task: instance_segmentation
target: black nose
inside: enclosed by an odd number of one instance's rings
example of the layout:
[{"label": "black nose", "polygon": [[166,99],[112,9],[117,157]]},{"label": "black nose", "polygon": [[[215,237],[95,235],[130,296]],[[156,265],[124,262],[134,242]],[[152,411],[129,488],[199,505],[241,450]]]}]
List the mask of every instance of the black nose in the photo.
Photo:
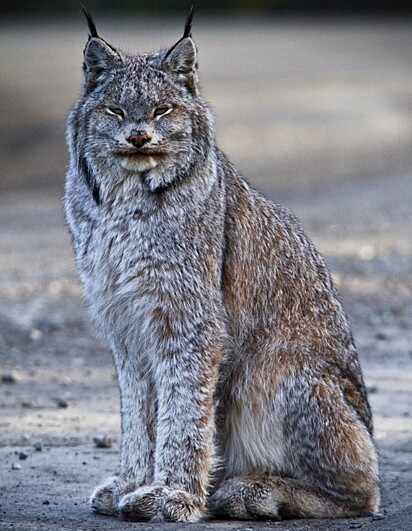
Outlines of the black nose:
[{"label": "black nose", "polygon": [[139,148],[143,146],[148,143],[151,139],[152,138],[143,131],[132,131],[132,134],[126,138],[127,142],[131,143],[134,147],[138,147]]}]

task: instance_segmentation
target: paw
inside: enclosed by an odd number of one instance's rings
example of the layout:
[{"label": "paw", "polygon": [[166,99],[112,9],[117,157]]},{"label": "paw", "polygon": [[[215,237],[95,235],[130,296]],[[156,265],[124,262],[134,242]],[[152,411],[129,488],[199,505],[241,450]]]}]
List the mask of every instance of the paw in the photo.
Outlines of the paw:
[{"label": "paw", "polygon": [[154,487],[146,486],[137,489],[121,498],[118,505],[119,512],[124,519],[134,521],[149,520],[158,515],[161,510],[163,499],[168,491],[168,490],[163,487]]},{"label": "paw", "polygon": [[118,508],[121,515],[124,519],[134,521],[149,520],[154,521],[195,522],[200,521],[204,514],[204,510],[202,504],[196,503],[191,495],[183,491],[177,490],[173,490],[160,486],[153,486],[151,487],[142,487],[126,495],[120,500]]},{"label": "paw", "polygon": [[98,513],[104,515],[113,516],[118,513],[118,505],[120,498],[124,496],[125,494],[134,490],[135,486],[133,483],[129,483],[115,476],[110,478],[104,483],[98,487],[96,489],[90,497],[90,504],[93,510]]},{"label": "paw", "polygon": [[215,517],[224,517],[240,519],[252,519],[252,517],[247,510],[244,498],[244,490],[242,482],[238,480],[230,480],[223,482],[216,492],[208,499],[207,506],[211,513]]},{"label": "paw", "polygon": [[216,492],[210,497],[207,503],[207,507],[213,517],[221,517],[248,520],[252,519],[267,518],[275,520],[279,520],[279,503],[274,499],[273,494],[270,490],[265,490],[262,486],[251,481],[238,479],[231,479],[223,482]]},{"label": "paw", "polygon": [[205,516],[204,511],[204,506],[200,503],[196,503],[192,496],[185,491],[177,490],[172,490],[166,498],[162,510],[163,519],[173,522],[198,522]]}]

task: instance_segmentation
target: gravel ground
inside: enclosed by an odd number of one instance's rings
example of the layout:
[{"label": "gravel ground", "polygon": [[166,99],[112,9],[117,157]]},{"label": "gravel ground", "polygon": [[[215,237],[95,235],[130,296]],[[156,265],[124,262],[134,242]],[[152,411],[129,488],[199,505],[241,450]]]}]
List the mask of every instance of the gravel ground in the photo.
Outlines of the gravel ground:
[{"label": "gravel ground", "polygon": [[[307,520],[280,522],[212,522],[190,526],[194,529],[253,530],[257,529],[336,530],[341,529],[412,530],[411,487],[412,420],[411,415],[412,351],[412,81],[412,22],[362,20],[313,22],[228,20],[197,20],[194,33],[199,49],[204,92],[215,108],[220,144],[254,184],[278,202],[288,204],[296,212],[331,267],[353,325],[374,414],[382,474],[382,519]],[[182,529],[189,525],[130,523],[91,514],[86,501],[93,487],[117,469],[119,454],[118,396],[111,358],[105,344],[96,339],[83,304],[61,208],[62,185],[66,159],[64,144],[64,117],[81,84],[81,53],[87,32],[81,20],[72,23],[0,23],[0,154],[1,158],[0,203],[0,530],[59,530]],[[99,25],[102,34],[111,42],[132,50],[154,48],[172,43],[180,35],[181,21],[105,21]],[[112,439],[111,448],[96,448],[93,437],[106,435]]]}]

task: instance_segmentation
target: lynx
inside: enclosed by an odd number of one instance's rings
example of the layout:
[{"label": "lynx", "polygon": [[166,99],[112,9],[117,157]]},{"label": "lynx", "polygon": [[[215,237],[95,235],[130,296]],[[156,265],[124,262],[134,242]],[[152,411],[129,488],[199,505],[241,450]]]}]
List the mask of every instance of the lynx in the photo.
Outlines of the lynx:
[{"label": "lynx", "polygon": [[346,517],[377,512],[379,502],[377,457],[372,439],[372,419],[362,374],[344,310],[323,260],[290,211],[264,198],[247,183],[217,146],[212,112],[199,93],[197,50],[191,34],[191,13],[182,38],[168,50],[138,55],[121,52],[100,37],[90,16],[86,12],[90,33],[84,52],[84,91],[69,114],[67,139],[70,159],[65,192],[65,210],[80,276],[94,321],[113,351],[121,398],[121,445],[120,472],[97,488],[90,499],[93,511],[132,520],[195,522],[208,517],[246,519],[298,517]]}]

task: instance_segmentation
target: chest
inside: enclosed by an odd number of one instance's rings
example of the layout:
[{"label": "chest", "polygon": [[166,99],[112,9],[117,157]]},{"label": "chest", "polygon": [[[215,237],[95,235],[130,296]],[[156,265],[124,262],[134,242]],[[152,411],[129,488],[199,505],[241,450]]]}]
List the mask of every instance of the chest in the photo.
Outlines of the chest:
[{"label": "chest", "polygon": [[76,246],[76,256],[79,273],[95,324],[102,330],[105,335],[123,338],[132,344],[137,344],[136,336],[142,337],[141,330],[158,304],[159,296],[164,284],[161,264],[167,253],[163,247],[168,245],[158,238],[157,232],[151,224],[126,215],[107,216],[91,221],[83,228],[82,235]]},{"label": "chest", "polygon": [[188,249],[190,245],[182,223],[170,216],[142,216],[141,213],[127,212],[113,214],[103,212],[100,217],[89,222],[82,232],[82,236],[77,243],[76,250],[77,265],[87,298],[93,304],[100,300],[99,306],[117,301],[118,304],[135,304],[136,300],[158,297],[182,276],[182,271],[190,256]]}]

